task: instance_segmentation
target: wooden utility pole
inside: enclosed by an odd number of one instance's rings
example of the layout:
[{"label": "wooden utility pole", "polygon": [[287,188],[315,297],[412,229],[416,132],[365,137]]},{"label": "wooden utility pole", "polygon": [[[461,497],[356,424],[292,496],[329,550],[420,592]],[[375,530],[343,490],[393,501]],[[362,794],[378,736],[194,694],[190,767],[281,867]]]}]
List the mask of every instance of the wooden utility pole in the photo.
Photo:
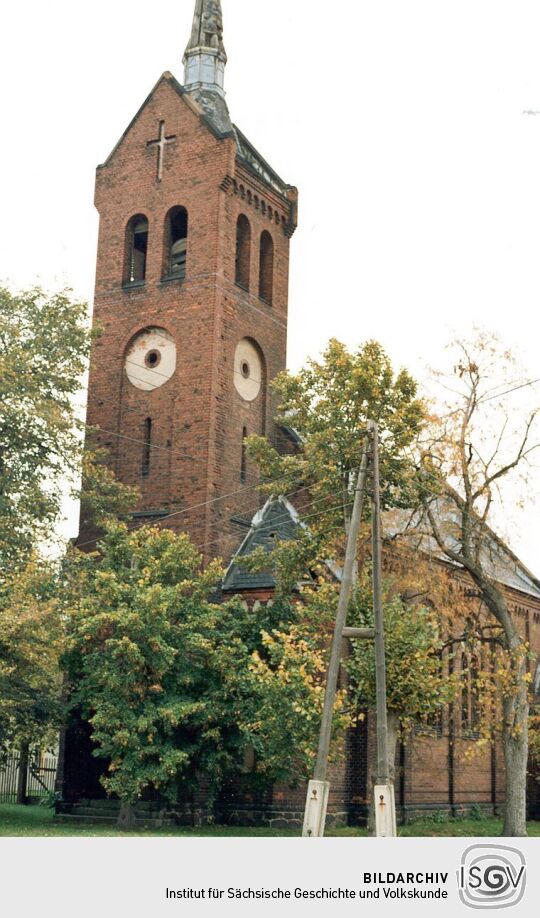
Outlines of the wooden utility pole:
[{"label": "wooden utility pole", "polygon": [[372,442],[372,566],[373,588],[373,605],[375,629],[376,685],[377,741],[377,782],[385,785],[388,781],[388,739],[386,693],[386,677],[383,610],[382,599],[382,557],[380,507],[380,490],[378,444],[378,434],[377,425],[371,421],[369,426]]},{"label": "wooden utility pole", "polygon": [[368,467],[368,442],[363,450],[349,530],[337,612],[326,684],[323,712],[317,757],[313,780],[309,782],[305,811],[303,837],[319,837],[324,834],[329,788],[329,784],[326,780],[334,704],[341,660],[341,648],[352,586],[354,565],[356,559],[357,541],[361,519]]},{"label": "wooden utility pole", "polygon": [[[388,745],[384,627],[382,596],[382,558],[378,430],[376,423],[370,420],[359,473],[349,531],[326,685],[324,705],[314,777],[309,783],[305,809],[303,837],[321,837],[324,833],[330,784],[326,781],[334,704],[341,661],[341,646],[343,638],[375,640],[376,672],[377,749],[377,777],[374,790],[375,798],[376,834],[380,836],[396,836],[396,825],[394,789],[388,773]],[[358,534],[369,467],[372,474],[372,549],[374,629],[346,628],[346,619],[352,586]]]},{"label": "wooden utility pole", "polygon": [[382,597],[382,552],[378,429],[375,422],[369,422],[368,427],[371,439],[372,499],[372,556],[373,602],[375,634],[376,682],[377,775],[374,791],[376,836],[396,836],[395,796],[393,784],[390,780],[388,764],[388,742],[384,621]]}]

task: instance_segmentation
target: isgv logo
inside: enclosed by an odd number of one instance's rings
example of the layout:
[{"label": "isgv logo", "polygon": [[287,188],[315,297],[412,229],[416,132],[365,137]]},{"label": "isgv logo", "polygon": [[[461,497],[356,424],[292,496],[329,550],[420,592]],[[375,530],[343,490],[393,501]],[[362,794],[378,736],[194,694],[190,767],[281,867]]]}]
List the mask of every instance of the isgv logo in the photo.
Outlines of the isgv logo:
[{"label": "isgv logo", "polygon": [[514,906],[523,899],[526,883],[526,862],[522,853],[517,849],[504,846],[484,844],[471,846],[464,851],[458,873],[459,896],[463,904],[470,908],[483,909],[499,909]]}]

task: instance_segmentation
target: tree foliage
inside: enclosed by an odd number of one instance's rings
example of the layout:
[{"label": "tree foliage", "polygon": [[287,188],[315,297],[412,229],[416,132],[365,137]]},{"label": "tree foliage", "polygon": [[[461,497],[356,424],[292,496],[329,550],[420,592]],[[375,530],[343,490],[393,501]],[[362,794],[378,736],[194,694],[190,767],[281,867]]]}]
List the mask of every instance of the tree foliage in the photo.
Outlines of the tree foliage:
[{"label": "tree foliage", "polygon": [[301,439],[301,447],[294,455],[280,456],[266,438],[251,437],[248,442],[250,453],[260,466],[263,477],[269,479],[265,489],[267,493],[295,493],[300,487],[309,490],[310,518],[309,525],[313,537],[318,539],[317,550],[322,550],[321,540],[328,545],[334,535],[347,528],[352,498],[354,471],[359,468],[367,423],[370,419],[377,422],[380,430],[382,495],[384,506],[407,505],[410,465],[407,451],[421,427],[425,413],[424,405],[417,395],[417,383],[406,370],[394,371],[390,359],[378,342],[369,341],[353,352],[333,338],[319,361],[311,360],[297,374],[281,373],[272,385],[279,406],[278,423],[294,429]]},{"label": "tree foliage", "polygon": [[[296,784],[308,778],[312,772],[316,754],[324,700],[324,675],[327,665],[328,643],[322,639],[320,628],[309,631],[306,627],[307,608],[300,606],[301,621],[261,634],[261,647],[252,654],[247,685],[246,726],[257,757],[257,773],[269,782]],[[347,709],[346,692],[341,690],[337,693],[334,710],[332,758],[336,759],[343,752],[340,742],[344,729],[352,724],[352,717]]]},{"label": "tree foliage", "polygon": [[136,487],[126,485],[117,479],[107,462],[108,452],[104,449],[92,448],[92,431],[87,431],[85,446],[81,461],[81,482],[78,494],[80,501],[81,530],[87,531],[93,527],[102,528],[115,521],[127,520],[131,517],[140,497],[140,490]]},{"label": "tree foliage", "polygon": [[[202,571],[200,557],[186,535],[145,527],[129,532],[125,524],[110,525],[100,544],[100,556],[80,556],[72,576],[70,610],[70,644],[66,662],[73,678],[72,705],[80,707],[91,726],[97,755],[107,762],[103,783],[108,793],[117,794],[125,804],[132,804],[151,788],[174,802],[179,788],[193,789],[202,775],[212,796],[229,776],[241,773],[247,749],[256,750],[254,781],[291,780],[305,773],[308,739],[313,739],[319,690],[313,675],[318,662],[307,656],[291,632],[286,651],[305,666],[294,679],[285,674],[283,649],[276,644],[291,627],[295,611],[278,603],[252,611],[239,601],[219,604],[209,600],[223,572],[215,561]],[[305,731],[306,710],[313,719]]]},{"label": "tree foliage", "polygon": [[475,339],[455,341],[454,371],[449,386],[454,396],[447,412],[433,418],[420,439],[418,467],[418,490],[421,513],[415,513],[407,529],[409,537],[424,539],[419,544],[436,551],[451,564],[468,573],[490,618],[489,635],[478,633],[477,640],[496,644],[505,658],[497,666],[501,686],[507,795],[503,835],[526,835],[526,780],[529,707],[528,694],[528,647],[500,580],[520,565],[491,529],[494,508],[501,506],[502,487],[518,475],[526,473],[531,455],[539,446],[536,408],[512,408],[508,400],[516,391],[525,389],[524,380],[516,378],[517,370],[514,359],[493,336],[479,334]]},{"label": "tree foliage", "polygon": [[8,580],[0,582],[0,757],[13,745],[42,743],[51,737],[52,729],[60,727],[62,714],[59,659],[64,639],[64,623],[57,595],[56,574],[51,566],[33,557]]},{"label": "tree foliage", "polygon": [[[386,581],[383,598],[388,711],[395,714],[402,729],[408,730],[416,720],[427,722],[437,716],[453,697],[454,686],[441,665],[441,654],[444,644],[440,616],[429,606],[406,603],[400,594],[391,589],[391,583]],[[353,705],[358,709],[376,707],[376,684],[375,657],[372,642],[354,641],[346,666],[350,679],[350,692]],[[351,617],[360,627],[373,628],[374,622],[371,591],[364,577],[356,593]]]},{"label": "tree foliage", "polygon": [[37,287],[17,294],[0,287],[0,566],[4,568],[26,556],[39,539],[50,535],[50,525],[58,515],[62,493],[63,480],[68,472],[76,473],[80,450],[79,425],[73,399],[80,388],[90,344],[90,335],[86,327],[87,305],[73,299],[68,291],[51,295]]}]

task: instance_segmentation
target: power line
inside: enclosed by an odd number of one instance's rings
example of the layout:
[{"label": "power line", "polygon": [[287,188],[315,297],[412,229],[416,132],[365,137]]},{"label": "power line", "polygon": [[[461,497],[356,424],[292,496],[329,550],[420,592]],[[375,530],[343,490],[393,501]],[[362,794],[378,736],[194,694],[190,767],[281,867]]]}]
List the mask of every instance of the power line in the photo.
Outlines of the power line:
[{"label": "power line", "polygon": [[[329,513],[349,508],[352,506],[352,502],[346,504],[340,503],[312,513],[308,514],[302,518],[302,524],[307,520],[322,517]],[[203,553],[211,546],[218,543],[223,539],[231,538],[229,534],[222,531],[220,535],[203,543],[193,545],[196,551]],[[276,521],[249,528],[254,528],[256,533],[271,531],[276,529]],[[315,506],[323,502],[331,499],[331,495],[328,495],[313,502],[311,506]],[[101,541],[104,536],[99,536],[94,539],[82,544],[75,547],[80,548],[84,545]],[[62,565],[78,563],[71,559],[63,559]],[[139,524],[134,528],[128,531],[136,531],[146,525],[144,522]],[[259,505],[246,512],[255,512],[261,509]],[[290,497],[298,491],[290,492]],[[161,524],[164,520],[160,519],[157,523]],[[230,521],[222,521],[225,522],[230,524]]]},{"label": "power line", "polygon": [[[135,366],[139,369],[143,369],[149,373],[154,373],[167,380],[171,379],[173,374],[165,374],[153,367],[143,367],[138,363],[125,357],[125,363]],[[233,366],[233,373],[245,379],[258,383],[262,385],[264,381],[262,378],[252,377],[246,377],[241,371],[237,370]],[[130,376],[140,382],[146,382],[148,381],[133,374]],[[157,386],[154,389],[146,391],[154,391]]]},{"label": "power line", "polygon": [[[197,546],[197,550],[201,551],[206,548],[221,541],[221,539],[230,537],[227,533],[221,532],[220,535]],[[254,527],[250,524],[250,531],[253,527],[257,532],[275,529],[277,524],[274,522],[261,526],[261,525]],[[303,486],[280,496],[287,498],[296,496],[299,492],[309,490],[307,486]],[[310,508],[316,506],[331,499],[332,495],[325,495],[310,503]],[[244,511],[247,514],[254,514],[262,509],[259,504]],[[332,508],[328,508],[327,513],[334,509],[338,509],[344,506],[342,503]],[[315,514],[311,514],[302,518],[302,522],[312,516],[317,516],[320,511]],[[233,526],[234,524],[230,519],[222,521],[227,525]],[[159,520],[160,524],[163,521]]]},{"label": "power line", "polygon": [[[290,477],[288,474],[271,479],[260,481],[250,486],[236,490],[209,500],[201,502],[163,516],[156,519],[156,523],[160,525],[165,521],[206,507],[224,499],[242,494],[255,488],[277,483]],[[308,486],[304,486],[296,487],[291,491],[280,496],[288,497],[292,496],[321,484],[332,480],[331,476],[327,476]],[[77,545],[78,548],[83,548],[100,540],[101,536],[100,536]],[[145,525],[144,520],[128,527],[128,531],[135,531]],[[254,513],[261,509],[259,504],[257,506],[244,510],[245,513]],[[314,506],[322,500],[327,499],[327,495],[310,504]],[[219,541],[219,539],[211,541]]]},{"label": "power line", "polygon": [[498,398],[499,398],[505,395],[510,394],[521,389],[540,383],[540,378],[535,379],[527,381],[518,385],[516,385],[509,389],[500,393],[496,393],[492,395],[480,399],[480,403]]},{"label": "power line", "polygon": [[[193,546],[196,550],[202,553],[212,545],[219,543],[223,539],[231,538],[231,534],[221,530],[219,535],[214,538]],[[302,524],[305,520],[318,517],[334,511],[347,508],[353,504],[340,503],[321,511],[310,513],[302,518]],[[301,492],[310,490],[308,486],[301,486],[281,496],[286,498],[297,495]],[[276,521],[255,527],[257,532],[264,532],[276,528]],[[102,534],[93,539],[76,545],[77,550],[103,540]],[[311,502],[310,508],[331,500],[332,495],[327,494]],[[129,532],[136,531],[149,524],[144,520],[128,528]],[[256,513],[262,509],[260,504],[243,511],[247,513]],[[64,566],[68,564],[76,564],[76,560],[64,558],[62,562]],[[236,525],[230,520],[223,520],[222,524],[231,526]],[[161,525],[166,517],[156,519],[156,525]],[[321,484],[331,479],[323,478],[313,484]],[[186,513],[192,508],[186,508]],[[250,526],[250,530],[254,527]]]},{"label": "power line", "polygon": [[[540,378],[536,378],[511,387],[507,390],[482,397],[478,400],[478,404],[482,404],[488,401],[494,400],[513,393],[514,392],[540,383]],[[457,408],[441,416],[441,420],[460,413],[465,409],[461,408]]]}]

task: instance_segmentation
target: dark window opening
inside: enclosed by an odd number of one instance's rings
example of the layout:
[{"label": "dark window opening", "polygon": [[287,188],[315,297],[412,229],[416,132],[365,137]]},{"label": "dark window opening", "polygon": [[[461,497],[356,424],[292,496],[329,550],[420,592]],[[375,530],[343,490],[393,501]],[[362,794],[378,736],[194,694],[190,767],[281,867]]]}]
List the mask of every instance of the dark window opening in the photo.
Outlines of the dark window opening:
[{"label": "dark window opening", "polygon": [[468,661],[467,656],[463,653],[461,663],[462,675],[461,704],[461,717],[462,729],[467,730],[469,727],[470,692],[469,680]]},{"label": "dark window opening", "polygon": [[251,228],[248,220],[242,213],[237,220],[236,247],[235,276],[235,283],[243,288],[247,291],[249,290],[250,274],[251,242]]},{"label": "dark window opening", "polygon": [[138,215],[130,220],[127,227],[126,242],[127,255],[126,262],[126,272],[125,279],[127,283],[140,283],[145,281],[146,274],[148,243],[148,221],[143,215]]},{"label": "dark window opening", "polygon": [[247,461],[246,448],[247,428],[243,426],[242,437],[241,456],[241,460],[240,479],[241,483],[245,483],[247,478]]},{"label": "dark window opening", "polygon": [[471,698],[470,725],[472,730],[476,730],[479,726],[480,714],[479,681],[479,661],[476,655],[471,658],[470,671],[470,690]]},{"label": "dark window opening", "polygon": [[[443,708],[441,705],[428,715],[427,720],[427,725],[438,731],[442,731],[443,727]],[[437,679],[442,679],[444,671],[444,663],[443,650],[436,651],[436,659],[437,663],[435,675]]]},{"label": "dark window opening", "polygon": [[150,472],[152,441],[152,422],[151,418],[146,418],[144,426],[144,442],[141,472],[143,477],[148,477]]},{"label": "dark window opening", "polygon": [[182,279],[186,277],[188,226],[188,214],[185,208],[181,207],[176,207],[167,215],[167,231],[166,235],[168,248],[166,266],[166,274],[170,277]]},{"label": "dark window opening", "polygon": [[462,654],[462,681],[461,704],[461,722],[463,731],[474,731],[478,726],[480,712],[479,707],[478,679],[479,675],[479,663],[478,658],[474,655],[469,656]]},{"label": "dark window opening", "polygon": [[157,367],[161,361],[161,353],[157,350],[151,350],[146,354],[145,359],[145,363],[149,368],[153,369]]},{"label": "dark window opening", "polygon": [[241,372],[243,377],[247,379],[249,378],[250,374],[250,367],[248,362],[247,361],[243,361],[241,365]]},{"label": "dark window opening", "polygon": [[261,234],[260,247],[259,282],[259,298],[272,306],[273,294],[274,253],[274,246],[272,237],[266,230]]}]

